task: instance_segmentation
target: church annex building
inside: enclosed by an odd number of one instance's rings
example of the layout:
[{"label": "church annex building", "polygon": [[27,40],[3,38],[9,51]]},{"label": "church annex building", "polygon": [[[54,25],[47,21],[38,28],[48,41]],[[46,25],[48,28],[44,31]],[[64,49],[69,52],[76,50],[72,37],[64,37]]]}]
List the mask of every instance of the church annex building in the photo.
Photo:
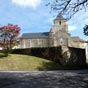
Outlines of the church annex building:
[{"label": "church annex building", "polygon": [[23,33],[21,37],[20,38],[20,43],[18,47],[19,48],[25,48],[40,47],[51,47],[55,46],[53,47],[60,46],[65,46],[69,47],[82,48],[86,49],[86,53],[88,53],[88,43],[79,37],[71,37],[71,36],[68,32],[68,26],[66,22],[66,21],[65,17],[64,19],[62,15],[57,15],[56,20],[55,18],[54,23],[52,27],[49,32],[45,32],[33,33]]}]

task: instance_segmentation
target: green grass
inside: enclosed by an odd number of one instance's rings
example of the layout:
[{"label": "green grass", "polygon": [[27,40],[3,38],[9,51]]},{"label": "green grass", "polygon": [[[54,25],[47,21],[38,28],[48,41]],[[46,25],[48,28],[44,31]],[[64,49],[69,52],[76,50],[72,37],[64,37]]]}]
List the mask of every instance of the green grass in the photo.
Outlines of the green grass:
[{"label": "green grass", "polygon": [[28,70],[26,71],[31,70],[54,70],[59,69],[59,64],[56,63],[48,60],[36,57],[33,56],[23,55],[11,54],[7,57],[0,57],[0,71],[9,71],[7,70],[11,71],[10,70],[15,71],[22,70],[20,71],[25,71]]},{"label": "green grass", "polygon": [[[0,53],[0,71],[16,71],[20,70],[21,71],[28,71],[28,70],[32,71],[37,70],[37,71],[42,70],[52,70],[67,69],[80,69],[80,67],[70,66],[60,66],[59,64],[52,61],[41,58],[36,57],[32,56],[24,55],[13,54],[9,54],[9,56],[7,57],[3,57],[3,54]],[[87,65],[88,63],[88,58],[87,60]]]}]

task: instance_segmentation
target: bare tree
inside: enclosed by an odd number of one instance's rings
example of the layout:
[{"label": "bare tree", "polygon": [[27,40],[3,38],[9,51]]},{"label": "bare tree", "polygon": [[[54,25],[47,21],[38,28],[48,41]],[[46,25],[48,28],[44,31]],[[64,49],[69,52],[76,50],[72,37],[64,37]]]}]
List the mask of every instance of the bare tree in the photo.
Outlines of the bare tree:
[{"label": "bare tree", "polygon": [[51,6],[51,9],[55,11],[55,10],[58,11],[59,14],[66,15],[68,19],[70,18],[75,14],[80,11],[84,9],[85,11],[87,9],[88,5],[88,0],[53,0],[53,2],[47,4],[47,6]]}]

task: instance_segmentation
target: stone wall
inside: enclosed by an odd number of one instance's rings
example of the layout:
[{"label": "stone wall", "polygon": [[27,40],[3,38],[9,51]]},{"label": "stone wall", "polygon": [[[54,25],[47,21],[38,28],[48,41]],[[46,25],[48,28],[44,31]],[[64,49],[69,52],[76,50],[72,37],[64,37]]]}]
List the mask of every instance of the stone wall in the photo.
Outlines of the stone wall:
[{"label": "stone wall", "polygon": [[49,40],[46,38],[42,39],[41,38],[37,39],[22,39],[20,42],[20,47],[18,48],[26,48],[39,47],[48,47],[49,45]]}]

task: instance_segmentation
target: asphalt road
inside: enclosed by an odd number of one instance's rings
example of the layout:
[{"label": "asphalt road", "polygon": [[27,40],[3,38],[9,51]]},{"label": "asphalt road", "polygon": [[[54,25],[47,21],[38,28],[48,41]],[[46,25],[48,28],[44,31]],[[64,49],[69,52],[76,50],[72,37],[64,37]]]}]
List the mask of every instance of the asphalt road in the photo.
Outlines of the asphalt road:
[{"label": "asphalt road", "polygon": [[0,72],[0,88],[88,88],[88,70],[63,70],[59,71],[24,71],[26,72],[22,71],[21,72],[19,71],[11,72],[13,71],[5,72]]}]

